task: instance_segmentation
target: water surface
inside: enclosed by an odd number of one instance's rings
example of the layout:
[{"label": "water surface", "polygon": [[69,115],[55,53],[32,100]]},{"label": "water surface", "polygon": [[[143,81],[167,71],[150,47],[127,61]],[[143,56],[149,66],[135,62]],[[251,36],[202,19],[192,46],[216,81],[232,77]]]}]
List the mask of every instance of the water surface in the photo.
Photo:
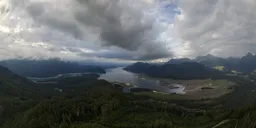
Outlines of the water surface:
[{"label": "water surface", "polygon": [[[100,78],[98,79],[103,79],[108,81],[111,82],[125,83],[128,86],[132,86],[130,87],[125,87],[123,88],[123,92],[130,92],[130,89],[133,88],[152,89],[150,90],[163,93],[167,93],[169,94],[174,93],[178,94],[182,94],[186,93],[184,91],[185,87],[183,85],[174,83],[170,83],[162,82],[161,79],[155,78],[144,77],[143,75],[139,74],[133,73],[123,70],[123,68],[115,68],[113,69],[108,69],[106,72],[106,74],[100,74]],[[39,78],[29,77],[29,79],[35,82],[39,82],[46,81],[59,78],[72,77],[82,76],[84,74],[91,74],[89,73],[68,73],[66,74],[60,74],[56,76],[52,77],[43,78]],[[177,88],[173,88],[167,87],[171,85],[172,87],[176,87]]]},{"label": "water surface", "polygon": [[178,88],[171,89],[167,86],[169,85],[162,85],[160,84],[165,82],[161,82],[161,79],[154,78],[142,77],[144,76],[139,74],[128,72],[126,71],[121,68],[113,68],[115,69],[111,69],[107,70],[106,74],[102,74],[100,78],[111,82],[127,83],[125,84],[136,86],[134,87],[125,87],[123,91],[125,92],[129,92],[130,90],[130,88],[140,88],[151,89],[155,91],[165,93],[169,93],[184,94],[184,90],[185,88],[184,86],[180,84],[172,83],[172,86],[174,86]]}]

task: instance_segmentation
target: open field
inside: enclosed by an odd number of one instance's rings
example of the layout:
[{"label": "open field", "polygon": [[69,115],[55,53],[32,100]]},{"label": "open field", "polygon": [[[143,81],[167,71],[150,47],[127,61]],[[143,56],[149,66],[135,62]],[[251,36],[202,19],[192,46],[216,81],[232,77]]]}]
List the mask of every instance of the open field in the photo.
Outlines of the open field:
[{"label": "open field", "polygon": [[216,67],[212,67],[215,69],[221,71],[222,71],[226,68],[223,66],[214,66]]},{"label": "open field", "polygon": [[[234,85],[233,84],[227,80],[213,80],[207,79],[209,80],[191,80],[182,82],[186,86],[185,90],[186,94],[185,93],[186,98],[191,99],[201,99],[212,98],[216,98],[218,97],[229,93],[232,92],[232,89],[229,88]],[[204,89],[207,88],[209,89]]]},{"label": "open field", "polygon": [[144,95],[151,96],[158,99],[173,100],[185,99],[188,100],[195,100],[208,99],[217,98],[224,95],[229,93],[233,91],[232,86],[235,84],[227,80],[213,80],[209,79],[201,80],[176,80],[164,79],[162,85],[163,86],[167,86],[171,88],[173,84],[181,84],[186,87],[185,88],[184,92],[186,92],[186,93],[182,95],[174,94],[168,94],[154,93],[154,94],[150,92],[140,93],[136,93],[136,95]]}]

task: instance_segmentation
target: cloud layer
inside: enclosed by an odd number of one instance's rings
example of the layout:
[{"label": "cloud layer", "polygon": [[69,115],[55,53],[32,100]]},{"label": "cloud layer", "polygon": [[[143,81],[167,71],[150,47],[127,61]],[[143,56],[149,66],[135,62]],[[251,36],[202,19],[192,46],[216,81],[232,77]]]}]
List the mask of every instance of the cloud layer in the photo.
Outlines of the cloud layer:
[{"label": "cloud layer", "polygon": [[[2,0],[2,4],[0,3],[1,20],[0,25],[0,38],[6,40],[0,44],[3,47],[0,53],[6,52],[7,58],[24,57],[59,57],[77,59],[95,58],[104,59],[142,60],[150,60],[169,57],[173,56],[173,48],[169,39],[172,38],[169,34],[173,32],[170,21],[174,20],[175,12],[175,6],[169,10],[168,14],[172,14],[172,16],[163,16],[168,13],[162,11],[162,5],[175,5],[173,1],[164,1],[164,2],[152,0]],[[14,52],[19,54],[14,54]]]},{"label": "cloud layer", "polygon": [[200,55],[212,54],[223,57],[234,56],[241,56],[249,52],[255,53],[256,49],[256,33],[255,29],[256,23],[256,15],[254,11],[256,4],[253,0],[187,0],[1,0],[0,5],[0,59],[23,58],[42,58],[59,57],[65,59],[78,60],[123,61],[148,61],[158,59],[164,59],[174,57],[194,57]]},{"label": "cloud layer", "polygon": [[189,56],[205,55],[209,53],[220,56],[224,57],[233,56],[241,56],[249,52],[255,53],[256,49],[256,29],[255,31],[256,23],[256,14],[255,12],[256,4],[255,0],[191,0],[180,0],[179,5],[181,9],[181,15],[177,16],[177,22],[176,26],[179,32],[180,37],[183,42],[183,44],[187,46],[184,53]]}]

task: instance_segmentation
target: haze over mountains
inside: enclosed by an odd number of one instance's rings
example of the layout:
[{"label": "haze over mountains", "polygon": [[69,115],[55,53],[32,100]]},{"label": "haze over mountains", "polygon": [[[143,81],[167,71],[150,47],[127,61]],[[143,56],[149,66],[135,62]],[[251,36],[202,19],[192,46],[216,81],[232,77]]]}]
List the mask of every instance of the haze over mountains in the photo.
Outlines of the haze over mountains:
[{"label": "haze over mountains", "polygon": [[[131,66],[129,66],[129,70],[137,73],[142,72],[138,70],[147,70],[151,76],[158,76],[159,74],[158,72],[168,71],[174,74],[184,73],[187,74],[190,72],[194,72],[198,68],[202,69],[206,69],[207,72],[214,69],[218,68],[222,71],[233,73],[236,72],[241,72],[248,73],[253,72],[256,68],[256,56],[250,53],[240,58],[231,58],[233,57],[225,58],[216,57],[209,54],[205,56],[199,56],[194,59],[184,58],[176,59],[172,59],[167,62],[162,66],[160,66],[164,64],[144,63],[138,63],[132,66],[135,68],[131,70]],[[65,73],[106,73],[105,69],[111,68],[122,67],[132,64],[103,63],[96,64],[92,62],[87,62],[83,63],[74,61],[64,61],[59,59],[39,60],[32,60],[26,59],[18,60],[12,59],[14,60],[10,60],[0,61],[0,65],[8,68],[12,71],[22,76],[31,77],[49,77],[54,76]],[[207,73],[202,73],[203,76],[208,77]],[[168,74],[162,75],[165,76]],[[182,70],[188,71],[186,72]],[[128,68],[125,69],[128,70]]]},{"label": "haze over mountains", "polygon": [[0,64],[1,65],[8,68],[12,71],[22,76],[27,77],[50,77],[55,76],[60,74],[71,73],[106,73],[104,69],[98,66],[88,65],[79,64],[78,62],[63,61],[59,59],[50,59],[48,60],[11,60],[1,61]]},{"label": "haze over mountains", "polygon": [[214,67],[219,66],[223,66],[225,70],[230,71],[235,70],[240,72],[244,72],[248,73],[249,72],[253,72],[256,68],[256,55],[254,55],[250,53],[249,53],[244,56],[240,58],[235,58],[231,57],[227,58],[216,57],[212,55],[209,54],[205,56],[201,56],[197,57],[194,59],[183,58],[181,59],[173,59],[167,62],[166,64],[179,64],[185,62],[195,62],[200,63],[206,66],[214,68]]}]

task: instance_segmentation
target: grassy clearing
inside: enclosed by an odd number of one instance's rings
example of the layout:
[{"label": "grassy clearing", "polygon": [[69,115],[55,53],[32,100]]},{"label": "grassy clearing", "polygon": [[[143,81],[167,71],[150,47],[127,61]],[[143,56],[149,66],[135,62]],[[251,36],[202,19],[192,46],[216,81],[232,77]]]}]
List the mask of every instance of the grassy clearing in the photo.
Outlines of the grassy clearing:
[{"label": "grassy clearing", "polygon": [[[229,88],[229,83],[231,83],[227,80],[214,80],[208,79],[206,80],[200,80],[186,81],[186,85],[187,85],[185,90],[187,98],[190,99],[199,99],[216,98],[222,96],[231,92],[233,91],[231,89],[227,89]],[[205,88],[212,88],[210,89],[203,89]]]},{"label": "grassy clearing", "polygon": [[235,70],[230,71],[235,74],[239,73]]},{"label": "grassy clearing", "polygon": [[[223,80],[225,79],[217,80],[205,79],[203,80],[189,80],[177,81],[173,80],[167,81],[169,80],[164,81],[167,82],[164,84],[178,83],[182,84],[185,86],[185,90],[183,91],[187,92],[183,95],[169,94],[163,94],[150,92],[146,92],[134,93],[132,94],[138,95],[142,95],[153,98],[153,99],[162,100],[192,100],[211,99],[216,98],[224,95],[229,93],[233,91],[232,89],[229,89],[229,84],[231,83],[227,80]],[[207,89],[210,88],[212,89]]]},{"label": "grassy clearing", "polygon": [[213,86],[226,87],[228,86],[229,82],[228,80],[214,80],[211,82]]},{"label": "grassy clearing", "polygon": [[222,71],[226,68],[223,66],[214,66],[216,67],[212,67],[215,69],[221,71]]}]

